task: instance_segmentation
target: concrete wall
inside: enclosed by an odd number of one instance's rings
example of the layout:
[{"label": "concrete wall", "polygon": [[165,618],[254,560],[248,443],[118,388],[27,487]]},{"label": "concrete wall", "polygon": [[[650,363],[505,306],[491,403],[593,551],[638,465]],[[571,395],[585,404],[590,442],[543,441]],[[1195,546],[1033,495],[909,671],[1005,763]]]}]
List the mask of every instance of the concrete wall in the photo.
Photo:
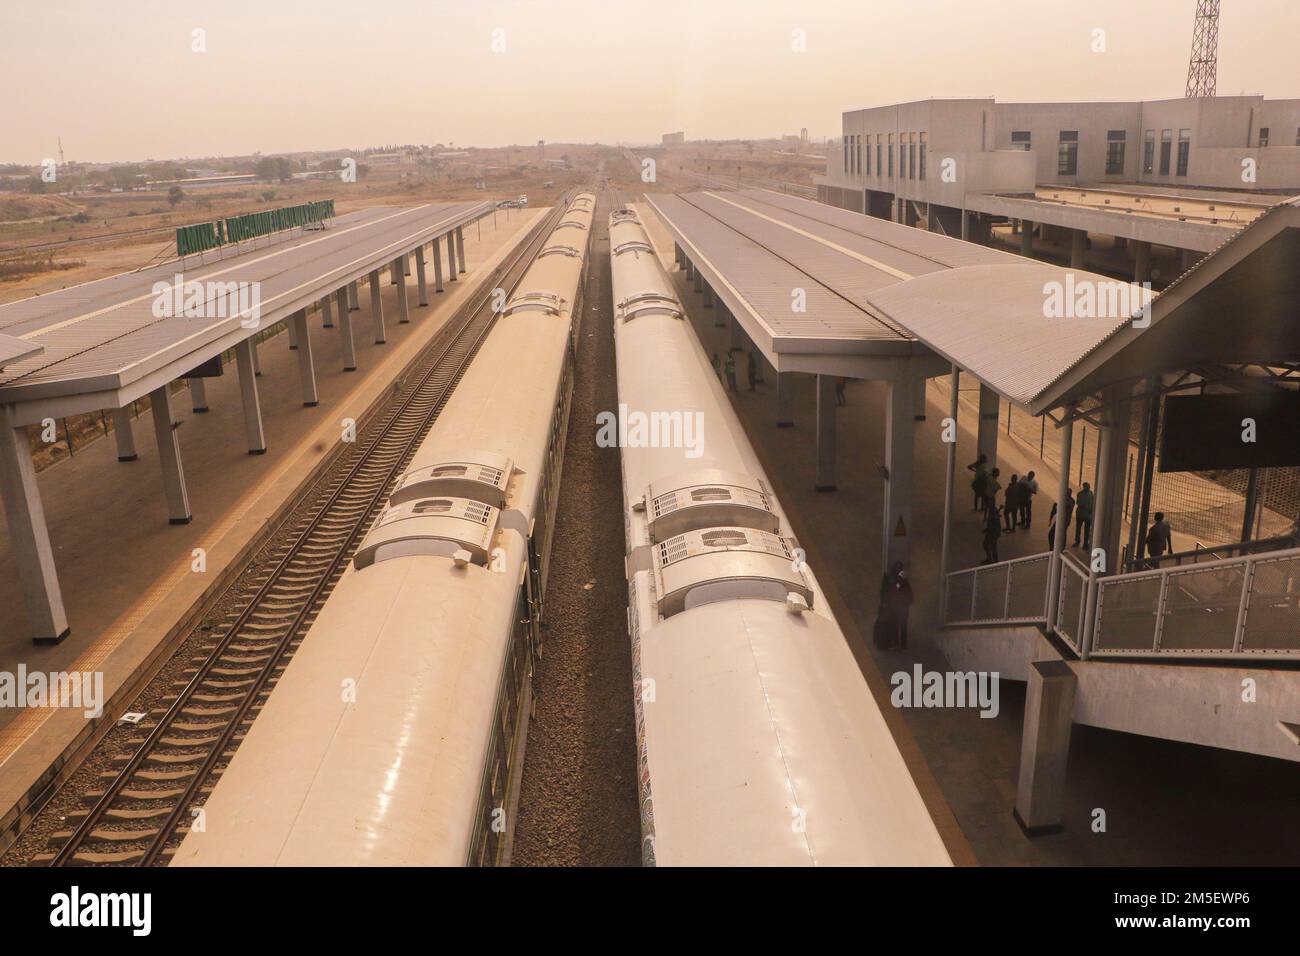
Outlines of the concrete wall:
[{"label": "concrete wall", "polygon": [[[996,103],[990,99],[920,101],[846,112],[842,120],[850,161],[846,170],[844,146],[829,152],[826,182],[848,189],[874,188],[908,199],[960,207],[965,193],[1030,192],[1035,184],[1145,183],[1189,187],[1300,191],[1300,100],[1267,100],[1259,96],[1224,97],[1113,103]],[[900,171],[901,149],[924,133],[927,140],[927,175],[924,181]],[[1078,133],[1077,172],[1072,175],[1058,175],[1058,147],[1062,130]],[[1106,173],[1109,132],[1120,130],[1126,135],[1122,172]],[[1180,131],[1190,130],[1188,175],[1177,175]],[[959,183],[942,183],[939,172],[942,157],[958,159]],[[1169,174],[1160,175],[1161,136],[1166,129],[1170,134]],[[1144,170],[1144,141],[1149,130],[1155,143],[1152,171]],[[1256,181],[1244,181],[1242,160],[1255,160]],[[1013,132],[1029,132],[1031,150],[1012,142]],[[888,144],[892,136],[895,147],[895,173],[888,172]],[[1259,130],[1269,128],[1268,147],[1259,145]],[[881,146],[882,164],[876,161],[877,139]]]}]

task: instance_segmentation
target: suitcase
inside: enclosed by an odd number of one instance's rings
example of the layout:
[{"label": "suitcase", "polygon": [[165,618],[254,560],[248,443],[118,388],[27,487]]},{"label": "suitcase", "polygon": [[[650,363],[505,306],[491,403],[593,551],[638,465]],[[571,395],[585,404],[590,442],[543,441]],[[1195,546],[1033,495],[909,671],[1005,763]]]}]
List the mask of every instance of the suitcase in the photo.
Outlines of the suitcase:
[{"label": "suitcase", "polygon": [[874,623],[873,632],[873,639],[877,648],[884,650],[894,649],[898,644],[896,624],[883,617],[878,617]]}]

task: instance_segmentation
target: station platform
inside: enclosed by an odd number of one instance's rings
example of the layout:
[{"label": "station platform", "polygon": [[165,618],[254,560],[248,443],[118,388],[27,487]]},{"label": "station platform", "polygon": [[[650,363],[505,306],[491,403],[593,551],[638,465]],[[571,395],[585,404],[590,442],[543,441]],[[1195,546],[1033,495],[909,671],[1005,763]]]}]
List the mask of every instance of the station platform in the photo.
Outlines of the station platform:
[{"label": "station platform", "polygon": [[[39,474],[38,479],[69,620],[71,635],[58,646],[34,646],[25,623],[19,578],[5,525],[0,522],[0,672],[101,672],[107,705],[102,719],[116,719],[134,694],[133,678],[194,624],[204,604],[233,578],[269,528],[285,513],[300,486],[318,470],[342,435],[342,419],[360,420],[404,368],[520,240],[544,209],[490,215],[464,230],[466,272],[422,308],[408,285],[411,323],[397,323],[397,287],[384,280],[381,293],[389,316],[386,344],[376,345],[363,331],[356,336],[357,372],[344,373],[339,330],[322,330],[319,311],[308,317],[317,374],[318,406],[302,406],[297,356],[284,332],[264,341],[258,352],[267,454],[248,456],[243,445],[245,424],[238,377],[232,372],[206,380],[207,414],[194,414],[187,390],[173,396],[171,406],[184,456],[194,519],[189,525],[170,525],[148,412],[133,424],[139,460],[119,464],[113,437],[97,439]],[[97,722],[76,709],[0,708],[0,846],[5,846],[31,792],[92,734]],[[194,550],[202,548],[206,556],[206,571],[193,572]]]},{"label": "station platform", "polygon": [[[816,376],[792,375],[794,427],[778,428],[777,374],[760,359],[765,381],[748,392],[743,354],[738,356],[734,405],[840,622],[882,710],[917,746],[906,757],[926,766],[918,781],[932,779],[979,863],[987,865],[1273,865],[1292,862],[1300,851],[1300,836],[1293,826],[1294,765],[1268,758],[1076,725],[1071,749],[1066,828],[1053,835],[1028,838],[1013,818],[1026,687],[1013,679],[1000,681],[999,713],[983,720],[975,709],[892,707],[888,675],[920,665],[927,671],[950,669],[939,644],[939,581],[946,448],[939,433],[949,402],[946,380],[931,381],[915,445],[911,576],[916,592],[907,651],[881,651],[870,642],[881,577],[882,512],[886,382],[848,380],[845,406],[836,410],[837,491],[817,491]],[[1031,530],[1002,536],[999,554],[1004,560],[1043,552],[1059,473],[1053,462],[1040,459],[1033,444],[1017,434],[998,443],[998,463],[1005,479],[1034,469],[1040,485]],[[724,355],[731,344],[729,328],[715,325],[716,308],[709,310],[673,260],[673,236],[643,204],[638,207],[706,350]],[[980,524],[967,484],[959,479],[954,500],[951,568],[976,566],[983,557]],[[959,473],[976,457],[977,383],[964,375],[957,453]],[[1107,832],[1091,830],[1094,810],[1107,810]],[[1208,813],[1206,807],[1233,806],[1232,815]]]}]

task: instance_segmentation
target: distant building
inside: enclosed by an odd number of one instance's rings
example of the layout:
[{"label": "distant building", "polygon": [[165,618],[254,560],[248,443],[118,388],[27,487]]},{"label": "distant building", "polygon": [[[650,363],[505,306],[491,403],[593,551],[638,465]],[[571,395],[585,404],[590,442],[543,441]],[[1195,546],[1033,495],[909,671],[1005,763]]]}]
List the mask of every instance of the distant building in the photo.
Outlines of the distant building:
[{"label": "distant building", "polygon": [[662,134],[662,146],[684,145],[685,141],[685,133],[680,131],[678,132]]}]

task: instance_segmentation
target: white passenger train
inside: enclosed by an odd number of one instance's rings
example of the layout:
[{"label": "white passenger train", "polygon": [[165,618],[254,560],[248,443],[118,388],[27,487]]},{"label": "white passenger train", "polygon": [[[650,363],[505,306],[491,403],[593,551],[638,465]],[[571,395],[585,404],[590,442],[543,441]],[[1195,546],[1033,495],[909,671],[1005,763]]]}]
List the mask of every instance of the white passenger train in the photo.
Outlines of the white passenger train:
[{"label": "white passenger train", "polygon": [[609,218],[620,419],[628,424],[621,438],[628,578],[644,860],[662,865],[950,865],[951,859],[837,623],[790,533],[786,519],[636,212],[621,208]]},{"label": "white passenger train", "polygon": [[540,637],[539,626],[572,387],[572,355],[595,198],[582,193],[571,203],[519,284],[345,572],[205,805],[205,830],[188,834],[172,865],[448,865],[497,863],[513,823],[510,805],[519,775],[531,701],[530,676]]}]

